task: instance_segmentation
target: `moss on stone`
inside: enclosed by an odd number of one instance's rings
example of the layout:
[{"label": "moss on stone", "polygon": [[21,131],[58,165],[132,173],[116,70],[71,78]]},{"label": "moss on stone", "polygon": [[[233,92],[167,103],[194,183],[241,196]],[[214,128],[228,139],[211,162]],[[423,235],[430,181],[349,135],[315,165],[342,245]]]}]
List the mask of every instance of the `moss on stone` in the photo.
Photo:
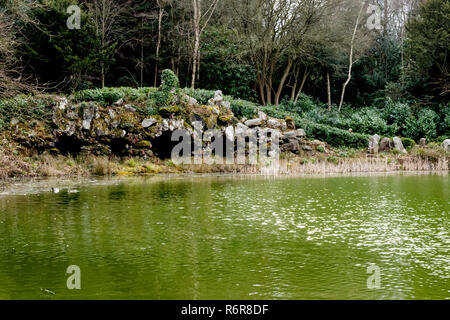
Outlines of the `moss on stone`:
[{"label": "moss on stone", "polygon": [[172,114],[176,114],[180,112],[180,108],[178,106],[174,105],[166,107],[164,107],[160,108],[159,113],[161,116],[166,117],[170,116]]},{"label": "moss on stone", "polygon": [[137,142],[135,145],[136,148],[141,148],[141,149],[145,148],[149,148],[151,147],[151,143],[150,142],[146,140],[144,140]]},{"label": "moss on stone", "polygon": [[223,124],[226,124],[231,121],[234,115],[232,114],[227,114],[225,115],[220,115],[219,118],[219,122]]}]

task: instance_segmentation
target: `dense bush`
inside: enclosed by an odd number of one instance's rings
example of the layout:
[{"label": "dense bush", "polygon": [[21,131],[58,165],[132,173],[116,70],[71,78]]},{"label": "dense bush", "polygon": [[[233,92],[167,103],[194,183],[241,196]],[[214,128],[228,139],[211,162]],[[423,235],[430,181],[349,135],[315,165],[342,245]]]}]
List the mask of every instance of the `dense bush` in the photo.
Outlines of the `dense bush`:
[{"label": "dense bush", "polygon": [[[252,118],[255,114],[257,109],[257,105],[249,101],[238,99],[234,99],[233,97],[225,95],[223,100],[230,102],[230,106],[234,114],[238,118],[243,118],[241,117]],[[197,89],[186,88],[182,90],[186,94],[196,99],[199,103],[204,105],[208,104],[208,100],[214,97],[215,91],[211,90]]]},{"label": "dense bush", "polygon": [[363,108],[359,110],[355,110],[348,107],[339,112],[334,109],[329,111],[324,105],[315,104],[310,97],[304,96],[297,104],[293,104],[292,102],[281,105],[279,109],[292,112],[301,117],[317,123],[345,130],[351,129],[355,132],[367,134],[377,134],[389,136],[395,135],[398,128],[394,125],[388,125],[387,121],[382,116],[381,112],[372,108]]},{"label": "dense bush", "polygon": [[206,105],[208,102],[208,100],[214,97],[214,92],[216,91],[210,90],[198,89],[184,88],[183,91],[185,94],[194,98],[201,104]]},{"label": "dense bush", "polygon": [[311,111],[316,110],[319,105],[319,103],[313,100],[313,98],[309,96],[302,93],[301,93],[296,103],[290,100],[283,100],[279,108],[283,109],[283,110],[295,113],[299,115],[302,115],[306,113]]},{"label": "dense bush", "polygon": [[295,123],[298,128],[303,128],[309,138],[316,138],[326,142],[333,146],[341,146],[357,148],[362,148],[367,147],[367,144],[369,136],[365,134],[356,133],[326,125],[324,124],[316,123],[308,119],[303,118],[296,114],[279,109],[275,109],[271,106],[268,106],[260,108],[265,112],[270,116],[278,118],[285,118],[286,116],[290,116],[294,119]]},{"label": "dense bush", "polygon": [[44,96],[37,97],[29,95],[21,95],[10,99],[0,100],[0,128],[9,125],[12,119],[16,119],[21,122],[29,121],[32,120],[47,121],[51,120],[54,101],[50,97]]},{"label": "dense bush", "polygon": [[446,105],[448,106],[441,106],[439,116],[438,134],[441,135],[450,136],[450,104]]},{"label": "dense bush", "polygon": [[257,105],[251,102],[245,100],[235,99],[229,99],[225,98],[225,100],[229,101],[231,105],[231,108],[236,117],[240,118],[244,117],[248,118],[252,118],[255,114],[257,110]]},{"label": "dense bush", "polygon": [[79,91],[74,93],[74,102],[90,101],[94,101],[99,103],[103,105],[111,105],[121,99],[129,100],[134,101],[143,101],[147,99],[150,93],[155,92],[156,88],[147,87],[138,89],[127,87],[121,87],[117,88],[91,89]]},{"label": "dense bush", "polygon": [[369,108],[364,108],[358,112],[354,112],[346,119],[348,120],[343,122],[346,123],[348,128],[352,128],[353,131],[361,133],[372,134],[377,134],[382,135],[391,136],[395,134],[396,126],[388,125],[385,119],[382,118],[380,113],[376,110]]},{"label": "dense bush", "polygon": [[401,138],[402,143],[405,148],[409,151],[412,147],[416,145],[415,141],[409,138]]},{"label": "dense bush", "polygon": [[161,91],[168,93],[173,89],[178,89],[179,87],[179,82],[178,78],[174,73],[172,70],[167,69],[163,70],[163,71],[161,75],[161,88],[160,86]]},{"label": "dense bush", "polygon": [[413,113],[409,105],[404,103],[397,102],[393,102],[390,98],[386,99],[384,108],[381,110],[383,118],[387,121],[387,123],[391,125],[395,125],[401,130],[405,125],[411,121],[413,117]]},{"label": "dense bush", "polygon": [[414,131],[411,127],[408,137],[418,140],[423,137],[424,137],[430,140],[436,138],[437,134],[437,127],[438,115],[433,110],[427,109],[423,109],[418,112],[417,119],[415,122]]}]

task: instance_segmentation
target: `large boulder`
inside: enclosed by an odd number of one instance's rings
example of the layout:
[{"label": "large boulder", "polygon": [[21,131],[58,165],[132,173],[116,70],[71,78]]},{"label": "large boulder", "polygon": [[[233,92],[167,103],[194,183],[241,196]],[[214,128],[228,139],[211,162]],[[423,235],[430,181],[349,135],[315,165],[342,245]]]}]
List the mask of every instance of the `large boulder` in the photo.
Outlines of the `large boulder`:
[{"label": "large boulder", "polygon": [[405,149],[401,140],[399,137],[394,137],[393,139],[394,149],[401,153],[407,153],[406,149]]},{"label": "large boulder", "polygon": [[389,138],[385,137],[380,141],[379,146],[379,152],[388,152],[392,150],[393,146],[392,140]]},{"label": "large boulder", "polygon": [[252,127],[261,126],[263,122],[261,118],[256,118],[258,119],[253,119],[245,121],[244,125],[245,124],[248,127]]},{"label": "large boulder", "polygon": [[187,95],[183,95],[181,99],[181,101],[189,107],[192,108],[199,107],[199,105],[198,101],[194,98]]},{"label": "large boulder", "polygon": [[264,112],[260,111],[258,111],[257,115],[259,116],[257,117],[263,121],[266,121],[268,117],[267,116]]},{"label": "large boulder", "polygon": [[444,149],[444,150],[449,151],[450,151],[450,139],[446,139],[446,141],[445,139],[441,145]]},{"label": "large boulder", "polygon": [[293,130],[287,131],[282,134],[281,139],[285,140],[286,141],[292,139],[304,138],[306,135],[305,131],[302,129],[296,129],[298,130]]},{"label": "large boulder", "polygon": [[419,145],[423,147],[426,146],[427,142],[426,138],[421,138],[419,141]]},{"label": "large boulder", "polygon": [[305,138],[306,137],[306,133],[305,130],[300,128],[301,129],[297,129],[296,132],[297,137],[301,138]]},{"label": "large boulder", "polygon": [[94,118],[98,109],[98,107],[93,103],[89,103],[88,105],[84,107],[83,112],[82,128],[89,131],[91,128],[92,121]]},{"label": "large boulder", "polygon": [[217,90],[214,94],[214,97],[209,100],[208,102],[209,106],[219,106],[225,107],[226,110],[230,110],[231,108],[230,102],[224,100],[223,94],[221,90]]},{"label": "large boulder", "polygon": [[147,128],[157,123],[157,120],[154,118],[147,118],[143,120],[141,124],[143,128]]},{"label": "large boulder", "polygon": [[266,122],[266,127],[273,129],[282,129],[283,127],[286,128],[286,124],[285,124],[284,120],[277,119],[271,118],[269,118]]},{"label": "large boulder", "polygon": [[219,105],[224,101],[223,95],[221,90],[217,90],[214,95],[214,102]]},{"label": "large boulder", "polygon": [[285,143],[280,146],[280,149],[283,151],[289,151],[294,153],[298,153],[300,149],[300,145],[298,141],[299,140],[294,139],[290,139],[288,143]]},{"label": "large boulder", "polygon": [[379,152],[379,148],[380,136],[376,134],[371,136],[370,135],[369,142],[368,150],[370,154],[376,154]]},{"label": "large boulder", "polygon": [[291,130],[295,130],[295,122],[293,118],[289,116],[287,117],[286,117],[285,121],[287,128],[287,129]]}]

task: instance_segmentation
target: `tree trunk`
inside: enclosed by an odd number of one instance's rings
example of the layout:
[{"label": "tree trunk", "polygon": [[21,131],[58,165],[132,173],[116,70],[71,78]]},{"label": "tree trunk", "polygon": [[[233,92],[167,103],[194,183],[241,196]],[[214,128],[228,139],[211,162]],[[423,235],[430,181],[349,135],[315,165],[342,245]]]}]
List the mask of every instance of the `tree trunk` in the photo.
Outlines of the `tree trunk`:
[{"label": "tree trunk", "polygon": [[288,60],[288,63],[285,69],[283,74],[279,85],[277,91],[275,95],[275,99],[274,103],[276,107],[277,106],[279,105],[280,98],[284,84],[288,76],[292,66],[293,62],[293,61],[290,57]]},{"label": "tree trunk", "polygon": [[349,66],[348,77],[343,86],[342,92],[339,104],[338,111],[340,112],[341,110],[344,98],[346,86],[347,86],[351,79],[351,75],[353,62],[353,58],[354,40],[356,35],[357,29],[361,16],[364,5],[364,1],[361,6],[361,8],[356,21],[353,33],[350,48]]},{"label": "tree trunk", "polygon": [[200,0],[192,0],[194,13],[194,41],[193,58],[192,73],[191,88],[193,89],[195,88],[195,84],[197,71],[198,55],[200,39],[200,5]]},{"label": "tree trunk", "polygon": [[156,51],[155,71],[154,78],[154,87],[157,87],[158,70],[159,54],[161,42],[161,31],[163,12],[163,8],[159,0],[157,2],[157,3],[159,7],[158,27],[158,35]]},{"label": "tree trunk", "polygon": [[307,78],[310,72],[308,67],[306,67],[302,80],[300,87],[295,98],[294,103],[297,103],[299,96],[300,95],[302,91]]},{"label": "tree trunk", "polygon": [[200,80],[200,68],[201,54],[200,47],[198,53],[197,69],[197,80],[195,81],[199,82]]},{"label": "tree trunk", "polygon": [[104,64],[102,61],[101,66],[101,85],[103,89],[105,86],[105,75]]},{"label": "tree trunk", "polygon": [[293,101],[295,100],[296,88],[297,88],[299,72],[300,72],[300,67],[298,66],[299,67],[295,67],[294,74],[294,86],[293,84],[291,92],[291,96],[290,100]]},{"label": "tree trunk", "polygon": [[267,82],[265,83],[266,93],[266,104],[272,104],[271,86],[268,82]]},{"label": "tree trunk", "polygon": [[143,20],[142,23],[142,27],[141,42],[141,46],[140,69],[140,87],[143,87],[144,69],[144,43],[143,26]]},{"label": "tree trunk", "polygon": [[266,104],[265,95],[264,90],[265,84],[263,79],[261,75],[261,72],[257,72],[257,82],[259,87],[261,103],[264,107]]},{"label": "tree trunk", "polygon": [[327,73],[327,89],[328,105],[328,110],[331,111],[332,104],[331,97],[331,89],[330,78],[330,74],[328,70]]},{"label": "tree trunk", "polygon": [[[106,15],[105,11],[106,9],[106,5],[104,1],[102,3],[102,38],[101,42],[102,50],[106,49],[105,48],[105,44],[106,26],[105,28],[106,22]],[[105,68],[104,63],[102,60],[101,67],[101,72],[102,84],[102,88],[106,87],[105,86]]]}]

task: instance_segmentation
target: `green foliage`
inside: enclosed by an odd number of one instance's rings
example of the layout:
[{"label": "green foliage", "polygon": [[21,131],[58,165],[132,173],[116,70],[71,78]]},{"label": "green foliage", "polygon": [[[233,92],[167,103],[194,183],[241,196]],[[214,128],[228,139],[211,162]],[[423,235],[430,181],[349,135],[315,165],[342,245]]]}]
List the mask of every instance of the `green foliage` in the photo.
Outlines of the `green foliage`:
[{"label": "green foliage", "polygon": [[257,110],[257,105],[251,102],[245,100],[237,99],[225,99],[230,102],[231,108],[234,114],[237,118],[243,118],[241,117],[251,118],[256,114]]},{"label": "green foliage", "polygon": [[208,103],[208,100],[214,97],[214,92],[216,91],[210,90],[200,89],[184,88],[183,91],[188,96],[192,97],[198,101],[198,103],[205,105]]},{"label": "green foliage", "polygon": [[[418,92],[424,94],[430,94],[434,96],[435,100],[448,101],[448,97],[450,90],[450,79],[448,73],[450,69],[450,60],[448,56],[448,49],[450,46],[450,0],[428,0],[422,2],[414,16],[407,23],[406,28],[408,35],[408,41],[406,46],[408,55],[414,60],[410,65],[409,72],[414,76],[418,76],[424,78],[429,86],[424,88],[425,92]],[[417,92],[412,93],[417,95]]]},{"label": "green foliage", "polygon": [[380,111],[373,108],[364,108],[357,110],[348,108],[343,109],[340,113],[335,110],[328,111],[325,106],[312,100],[311,97],[305,96],[296,104],[290,102],[279,106],[280,109],[287,111],[293,112],[303,118],[319,123],[345,130],[352,129],[352,131],[367,134],[371,134],[394,135],[396,131],[396,125],[388,125],[387,121],[382,117],[382,113]]},{"label": "green foliage", "polygon": [[368,108],[364,108],[356,112],[352,112],[351,116],[344,122],[347,124],[348,128],[352,128],[353,131],[362,133],[373,134],[379,134],[386,135],[390,136],[395,134],[395,126],[389,126],[386,121],[382,116],[380,112],[374,109]]},{"label": "green foliage", "polygon": [[384,119],[388,122],[388,124],[397,126],[400,130],[410,121],[413,116],[412,110],[408,104],[397,102],[394,103],[389,97],[386,101],[385,106],[383,111],[383,115]]},{"label": "green foliage", "polygon": [[446,105],[448,106],[443,107],[443,105],[440,109],[439,118],[439,125],[438,130],[439,134],[446,135],[450,135],[450,104]]},{"label": "green foliage", "polygon": [[314,101],[312,97],[307,95],[303,93],[301,93],[296,103],[290,100],[283,100],[280,106],[283,110],[290,112],[293,112],[299,115],[302,115],[313,110],[317,109],[318,105],[318,102]]},{"label": "green foliage", "polygon": [[401,138],[402,143],[405,148],[409,151],[413,147],[416,145],[415,141],[409,138]]},{"label": "green foliage", "polygon": [[144,101],[148,98],[150,94],[154,93],[156,89],[151,87],[141,88],[136,89],[127,87],[122,87],[118,88],[91,89],[79,91],[74,93],[74,102],[90,101],[94,101],[100,104],[105,105],[111,105],[121,99],[129,101],[135,101],[139,102]]},{"label": "green foliage", "polygon": [[113,62],[114,47],[101,49],[101,40],[98,36],[94,27],[85,14],[81,16],[81,30],[69,30],[66,25],[67,15],[66,10],[69,5],[74,4],[73,1],[63,0],[59,1],[50,1],[43,5],[34,7],[30,11],[30,18],[37,22],[38,28],[35,23],[24,24],[22,32],[25,39],[21,52],[21,58],[33,67],[33,74],[38,75],[43,82],[60,82],[64,79],[69,85],[69,89],[78,89],[83,82],[82,75],[99,75],[101,63],[106,67]]},{"label": "green foliage", "polygon": [[176,75],[171,70],[167,69],[162,72],[161,79],[161,86],[155,91],[149,94],[148,108],[148,112],[150,113],[173,104],[175,96],[181,97],[182,92],[179,87],[179,81]]},{"label": "green foliage", "polygon": [[177,77],[172,70],[167,69],[163,70],[163,71],[161,75],[161,85],[160,90],[165,93],[167,94],[174,89],[178,89],[179,87],[179,81]]},{"label": "green foliage", "polygon": [[308,137],[316,138],[326,142],[333,146],[343,146],[353,148],[363,148],[367,147],[368,135],[352,132],[321,124],[314,123],[304,119],[296,119],[296,126],[304,129]]},{"label": "green foliage", "polygon": [[290,115],[294,119],[296,127],[304,129],[309,138],[315,138],[326,142],[333,146],[342,146],[356,148],[362,148],[367,147],[368,135],[352,132],[327,125],[314,122],[306,118],[302,118],[301,116],[280,109],[276,109],[271,106],[267,106],[260,109],[270,116],[277,118],[285,118]]},{"label": "green foliage", "polygon": [[239,54],[239,49],[236,44],[236,31],[223,24],[209,25],[204,31],[201,44],[202,60],[202,65],[199,86],[206,89],[216,90],[219,89],[225,94],[238,98],[250,101],[256,101],[256,92],[253,87],[255,80],[256,72],[252,66],[248,64],[244,64],[241,60],[237,61],[229,58]]},{"label": "green foliage", "polygon": [[43,96],[44,97],[36,97],[29,95],[21,95],[10,99],[0,100],[0,128],[8,126],[13,118],[22,123],[28,121],[35,120],[48,122],[51,121],[54,102],[51,98]]},{"label": "green foliage", "polygon": [[416,129],[412,131],[410,127],[410,133],[409,137],[410,137],[416,140],[421,139],[419,138],[424,137],[431,140],[437,136],[437,126],[438,116],[433,110],[429,109],[423,109],[419,111],[414,128]]}]

